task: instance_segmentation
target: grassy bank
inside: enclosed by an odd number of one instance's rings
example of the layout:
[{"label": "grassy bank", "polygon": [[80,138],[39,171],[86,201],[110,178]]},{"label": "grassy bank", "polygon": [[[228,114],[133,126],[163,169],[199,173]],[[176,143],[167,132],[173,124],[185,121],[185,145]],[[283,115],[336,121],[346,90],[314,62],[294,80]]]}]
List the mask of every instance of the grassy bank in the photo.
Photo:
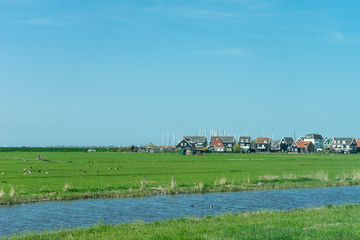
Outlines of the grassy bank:
[{"label": "grassy bank", "polygon": [[147,223],[122,224],[118,225],[100,225],[84,229],[63,230],[59,231],[29,234],[11,237],[11,239],[360,239],[360,205],[348,205],[335,207],[331,205],[320,209],[297,210],[291,211],[261,211],[252,213],[248,213],[221,215],[215,217],[178,219],[161,222]]},{"label": "grassy bank", "polygon": [[[360,185],[360,155],[315,155],[267,154],[209,154],[202,156],[181,156],[177,154],[116,153],[107,152],[85,153],[70,153],[48,152],[44,153],[28,152],[5,152],[0,154],[0,204],[4,204],[34,201],[87,198],[128,196],[140,196],[157,194],[190,193],[225,191],[236,191],[257,189],[315,187],[343,185]],[[44,156],[43,160],[36,159],[39,154]],[[172,176],[175,176],[175,188],[172,183]]]}]

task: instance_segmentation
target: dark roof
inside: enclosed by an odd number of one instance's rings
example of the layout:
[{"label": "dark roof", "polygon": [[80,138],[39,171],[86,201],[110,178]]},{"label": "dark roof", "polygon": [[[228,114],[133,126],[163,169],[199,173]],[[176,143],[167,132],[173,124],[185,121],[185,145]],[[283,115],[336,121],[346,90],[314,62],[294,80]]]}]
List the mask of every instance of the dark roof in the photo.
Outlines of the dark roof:
[{"label": "dark roof", "polygon": [[240,136],[239,139],[239,143],[241,139],[245,139],[249,141],[251,141],[251,136]]},{"label": "dark roof", "polygon": [[195,143],[190,141],[191,140],[185,139],[187,138],[183,138],[175,144],[175,147],[180,147],[180,143],[183,141],[186,141],[191,147],[195,147]]},{"label": "dark roof", "polygon": [[334,139],[333,144],[337,144],[337,142],[335,141],[340,140],[340,144],[343,144],[343,141],[345,141],[345,144],[351,144],[351,142],[355,139],[353,138],[338,138],[334,137]]},{"label": "dark roof", "polygon": [[235,141],[235,137],[231,136],[212,136],[210,139],[210,143],[214,141],[213,140],[217,137],[219,137],[220,138],[222,142],[226,144],[227,143],[234,143]]},{"label": "dark roof", "polygon": [[191,142],[198,143],[202,143],[207,142],[207,141],[205,136],[186,136],[182,137],[184,138]]},{"label": "dark roof", "polygon": [[315,133],[310,133],[312,134],[307,134],[304,139],[321,139],[322,141],[323,137],[319,134]]},{"label": "dark roof", "polygon": [[290,145],[293,144],[294,140],[292,137],[285,137],[282,139],[284,139],[286,144]]}]

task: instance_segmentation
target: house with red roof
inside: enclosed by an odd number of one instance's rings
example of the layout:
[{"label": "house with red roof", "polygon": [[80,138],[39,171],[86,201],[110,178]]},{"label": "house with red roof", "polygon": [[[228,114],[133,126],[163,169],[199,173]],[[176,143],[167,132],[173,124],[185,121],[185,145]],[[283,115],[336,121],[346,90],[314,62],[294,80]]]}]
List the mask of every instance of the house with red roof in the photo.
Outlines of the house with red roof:
[{"label": "house with red roof", "polygon": [[220,137],[218,136],[214,136],[216,137],[211,137],[209,147],[208,149],[213,151],[216,152],[224,152],[226,151],[226,147],[224,143]]},{"label": "house with red roof", "polygon": [[289,153],[308,153],[315,152],[315,145],[310,141],[295,141],[288,150]]},{"label": "house with red roof", "polygon": [[255,151],[258,152],[269,152],[271,147],[271,141],[270,137],[258,137],[256,138],[255,147]]}]

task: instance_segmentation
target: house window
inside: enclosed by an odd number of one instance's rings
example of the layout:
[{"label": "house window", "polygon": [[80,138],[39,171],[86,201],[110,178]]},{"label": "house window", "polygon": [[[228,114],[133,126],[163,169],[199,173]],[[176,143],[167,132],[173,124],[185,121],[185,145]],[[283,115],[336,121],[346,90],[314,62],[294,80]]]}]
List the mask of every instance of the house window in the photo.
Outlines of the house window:
[{"label": "house window", "polygon": [[343,144],[345,144],[346,143],[343,139]]},{"label": "house window", "polygon": [[241,142],[244,142],[244,139],[241,139]]},{"label": "house window", "polygon": [[217,144],[220,146],[220,143]]},{"label": "house window", "polygon": [[228,144],[228,147],[232,147],[232,144]]}]

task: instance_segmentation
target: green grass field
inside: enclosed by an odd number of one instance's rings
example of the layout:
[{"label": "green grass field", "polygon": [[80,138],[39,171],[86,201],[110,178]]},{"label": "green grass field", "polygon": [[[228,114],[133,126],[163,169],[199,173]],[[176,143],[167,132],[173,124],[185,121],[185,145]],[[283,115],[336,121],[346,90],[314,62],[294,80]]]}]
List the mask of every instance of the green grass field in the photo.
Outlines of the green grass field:
[{"label": "green grass field", "polygon": [[164,221],[159,221],[152,223],[142,223],[111,225],[100,225],[89,228],[81,229],[65,230],[13,236],[11,239],[35,239],[39,240],[44,239],[124,239],[260,239],[258,240],[268,239],[360,239],[360,205],[348,205],[335,207],[331,205],[320,209],[315,209],[287,211],[262,211],[250,213],[220,215],[215,217],[206,217],[201,219],[195,218],[180,219]]},{"label": "green grass field", "polygon": [[[312,187],[342,185],[360,185],[360,155],[319,155],[315,154],[303,155],[281,154],[207,154],[203,156],[181,156],[177,154],[117,153],[106,152],[88,153],[69,153],[47,152],[43,153],[29,152],[1,152],[0,157],[0,203],[4,204],[30,201],[53,200],[98,197],[125,196],[135,196],[165,193],[186,193],[224,191],[237,191],[255,189]],[[171,185],[172,176],[175,176],[176,184],[175,190]],[[45,160],[36,160],[38,154],[45,155]]]}]

